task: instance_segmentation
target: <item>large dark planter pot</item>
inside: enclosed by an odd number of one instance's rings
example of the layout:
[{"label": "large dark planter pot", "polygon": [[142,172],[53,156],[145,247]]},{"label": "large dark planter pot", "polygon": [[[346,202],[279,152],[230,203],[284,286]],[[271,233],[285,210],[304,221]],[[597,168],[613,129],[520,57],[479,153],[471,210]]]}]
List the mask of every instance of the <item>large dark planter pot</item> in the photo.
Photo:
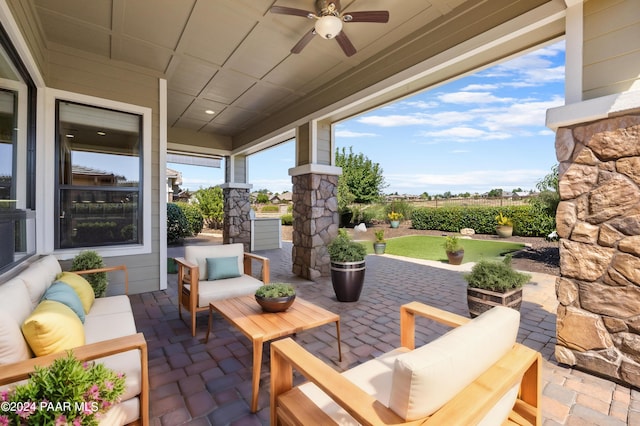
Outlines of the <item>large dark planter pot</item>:
[{"label": "large dark planter pot", "polygon": [[455,252],[446,252],[448,259],[448,263],[454,265],[460,265],[462,262],[464,255],[464,250],[459,250]]},{"label": "large dark planter pot", "polygon": [[354,302],[359,299],[363,286],[365,274],[365,260],[358,262],[331,262],[331,277],[334,290],[337,300],[341,302]]},{"label": "large dark planter pot", "polygon": [[281,297],[275,298],[267,298],[260,296],[256,295],[255,298],[258,304],[262,307],[263,311],[268,312],[282,312],[287,310],[293,303],[296,297],[295,293],[294,295],[290,296]]},{"label": "large dark planter pot", "polygon": [[499,237],[504,238],[508,238],[512,236],[513,231],[513,227],[511,226],[506,226],[502,225],[496,227],[496,232]]},{"label": "large dark planter pot", "polygon": [[386,247],[386,243],[376,242],[374,242],[373,245],[375,254],[384,254],[385,252]]},{"label": "large dark planter pot", "polygon": [[467,287],[467,294],[468,308],[472,319],[495,306],[505,306],[515,309],[519,311],[521,306],[523,289],[521,288],[514,289],[504,293],[483,289]]}]

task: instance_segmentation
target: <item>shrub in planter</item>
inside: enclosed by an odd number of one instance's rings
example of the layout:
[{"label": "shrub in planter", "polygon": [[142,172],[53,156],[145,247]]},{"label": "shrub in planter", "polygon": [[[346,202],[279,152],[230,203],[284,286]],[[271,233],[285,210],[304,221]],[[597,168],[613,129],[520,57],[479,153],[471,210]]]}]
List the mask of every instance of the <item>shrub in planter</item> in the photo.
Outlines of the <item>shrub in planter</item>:
[{"label": "shrub in planter", "polygon": [[197,206],[187,203],[183,202],[174,203],[183,211],[188,223],[190,231],[192,236],[196,236],[202,231],[204,223],[204,218],[200,210]]},{"label": "shrub in planter", "polygon": [[340,229],[338,235],[327,247],[331,263],[331,273],[332,283],[337,300],[343,302],[352,302],[358,300],[364,284],[366,248],[361,244],[352,240],[344,229]]},{"label": "shrub in planter", "polygon": [[519,272],[514,270],[511,265],[511,256],[506,256],[502,262],[483,260],[479,261],[472,269],[470,273],[463,275],[468,284],[467,293],[467,299],[470,313],[472,317],[476,316],[498,304],[510,307],[519,310],[522,300],[522,286],[531,279],[531,275]]},{"label": "shrub in planter", "polygon": [[443,245],[448,258],[449,263],[455,265],[461,265],[464,255],[464,249],[457,236],[446,236]]},{"label": "shrub in planter", "polygon": [[[83,251],[74,257],[71,267],[71,271],[79,271],[103,268],[106,266],[101,256],[95,251],[90,250],[86,251]],[[87,274],[83,277],[89,282],[93,289],[96,298],[103,297],[106,295],[107,285],[107,272],[96,272],[98,273]]]},{"label": "shrub in planter", "polygon": [[182,241],[186,237],[191,235],[190,227],[186,217],[182,210],[174,203],[167,203],[167,244],[174,244]]}]

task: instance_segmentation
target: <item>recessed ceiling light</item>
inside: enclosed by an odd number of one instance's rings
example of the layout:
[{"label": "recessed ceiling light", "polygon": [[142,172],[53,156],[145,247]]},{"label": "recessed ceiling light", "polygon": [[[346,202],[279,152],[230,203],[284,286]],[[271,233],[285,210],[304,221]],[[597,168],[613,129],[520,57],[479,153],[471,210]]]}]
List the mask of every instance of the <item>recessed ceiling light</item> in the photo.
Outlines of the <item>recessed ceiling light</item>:
[{"label": "recessed ceiling light", "polygon": [[206,110],[205,113],[211,115],[215,114],[215,111],[208,109],[210,110]]},{"label": "recessed ceiling light", "polygon": [[105,136],[107,134],[103,131],[98,131],[97,134],[101,136]]}]

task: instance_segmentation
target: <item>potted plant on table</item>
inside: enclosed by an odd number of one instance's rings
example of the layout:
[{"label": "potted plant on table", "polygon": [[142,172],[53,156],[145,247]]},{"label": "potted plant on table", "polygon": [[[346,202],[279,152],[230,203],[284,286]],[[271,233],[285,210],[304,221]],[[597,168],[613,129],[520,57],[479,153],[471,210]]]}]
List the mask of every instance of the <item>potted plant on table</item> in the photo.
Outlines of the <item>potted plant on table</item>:
[{"label": "potted plant on table", "polygon": [[467,299],[469,311],[472,318],[498,305],[510,307],[519,311],[522,301],[522,286],[531,279],[531,275],[519,272],[513,269],[511,265],[511,256],[507,255],[502,262],[483,259],[474,265],[470,273],[463,275],[468,284],[467,291]]},{"label": "potted plant on table", "polygon": [[392,211],[388,214],[388,220],[389,218],[391,228],[398,228],[401,220],[402,220],[403,216],[403,214],[398,212]]},{"label": "potted plant on table", "polygon": [[358,300],[363,286],[365,274],[365,266],[366,248],[361,244],[352,240],[344,229],[340,229],[336,238],[327,247],[330,258],[332,283],[337,300],[343,302],[353,302]]},{"label": "potted plant on table", "polygon": [[464,255],[464,249],[457,236],[447,236],[444,241],[443,246],[447,255],[448,260],[449,264],[456,265],[461,265]]},{"label": "potted plant on table", "polygon": [[496,232],[499,237],[506,238],[511,237],[513,232],[513,221],[509,217],[505,216],[501,212],[495,218],[497,222]]},{"label": "potted plant on table", "polygon": [[264,285],[257,289],[255,293],[255,299],[265,312],[282,312],[289,308],[293,303],[296,296],[296,292],[292,285],[284,283],[270,283],[272,284]]},{"label": "potted plant on table", "polygon": [[373,244],[375,254],[384,254],[385,252],[386,246],[386,242],[384,238],[384,231],[385,230],[382,229],[375,231],[375,236],[376,240]]}]

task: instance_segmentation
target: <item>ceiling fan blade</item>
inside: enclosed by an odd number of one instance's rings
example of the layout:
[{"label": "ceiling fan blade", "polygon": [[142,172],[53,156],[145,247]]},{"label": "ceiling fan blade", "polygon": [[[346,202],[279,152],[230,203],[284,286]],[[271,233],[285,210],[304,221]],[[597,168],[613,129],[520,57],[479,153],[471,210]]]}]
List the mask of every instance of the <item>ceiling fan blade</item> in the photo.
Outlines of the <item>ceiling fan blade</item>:
[{"label": "ceiling fan blade", "polygon": [[301,52],[308,43],[312,40],[316,33],[315,34],[315,29],[312,29],[302,37],[296,45],[291,49],[291,53],[297,54]]},{"label": "ceiling fan blade", "polygon": [[335,38],[338,43],[347,57],[354,55],[357,51],[347,36],[344,32],[345,31],[341,31]]},{"label": "ceiling fan blade", "polygon": [[354,12],[348,13],[343,15],[342,19],[346,22],[360,22],[383,23],[387,23],[389,19],[389,11],[362,11],[360,12]]},{"label": "ceiling fan blade", "polygon": [[312,12],[294,8],[278,6],[272,6],[270,10],[271,13],[298,16],[309,18],[316,15]]}]

